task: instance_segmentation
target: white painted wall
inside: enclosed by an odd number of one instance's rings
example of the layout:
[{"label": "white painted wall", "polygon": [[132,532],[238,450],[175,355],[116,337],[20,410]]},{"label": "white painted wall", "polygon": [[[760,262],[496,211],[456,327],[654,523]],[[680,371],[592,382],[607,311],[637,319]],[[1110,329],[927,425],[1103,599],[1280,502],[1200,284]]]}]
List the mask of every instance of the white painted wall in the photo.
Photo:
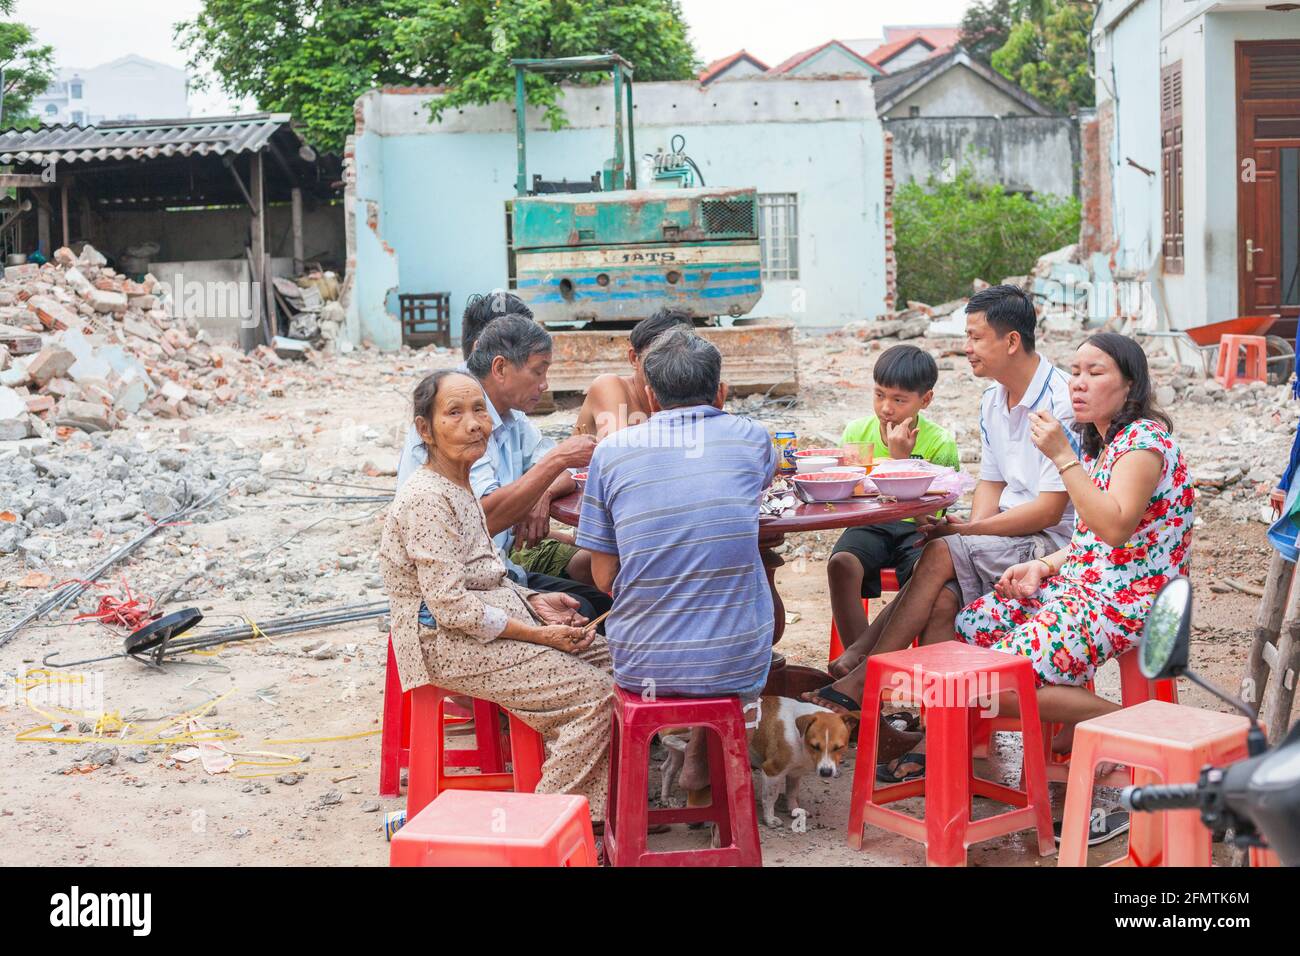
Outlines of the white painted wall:
[{"label": "white painted wall", "polygon": [[[1162,65],[1181,60],[1183,73],[1184,225],[1184,274],[1163,277],[1173,327],[1184,328],[1228,319],[1239,315],[1238,279],[1236,42],[1300,37],[1300,14],[1264,10],[1248,0],[1188,3],[1183,0],[1104,0],[1094,36],[1103,38],[1097,54],[1097,101],[1116,100],[1116,135],[1109,147],[1113,178],[1114,227],[1120,268],[1146,269],[1162,239],[1159,74]],[[1149,178],[1126,163],[1129,157],[1157,173]]]},{"label": "white painted wall", "polygon": [[[1161,210],[1159,111],[1159,74],[1160,0],[1104,0],[1095,35],[1098,107],[1108,100],[1115,100],[1115,136],[1103,149],[1111,166],[1113,220],[1117,247],[1116,264],[1121,271],[1146,270],[1159,250],[1162,235]],[[1149,176],[1131,163],[1154,172]]]},{"label": "white painted wall", "polygon": [[[763,297],[750,317],[787,318],[806,326],[833,326],[882,313],[885,304],[883,138],[868,80],[767,77],[699,87],[695,82],[638,84],[635,89],[636,154],[652,153],[680,132],[710,186],[754,186],[761,192],[792,192],[798,195],[800,280],[766,283]],[[428,123],[428,93],[370,91],[358,100],[363,127],[356,139],[355,235],[356,291],[353,313],[360,333],[384,348],[396,345],[395,292],[451,291],[454,336],[459,334],[459,317],[468,294],[505,286],[504,203],[515,194],[515,122],[510,103],[449,111],[436,126]],[[613,152],[611,88],[566,88],[562,102],[571,126],[552,133],[538,112],[530,110],[527,149],[530,177],[585,179]]]}]

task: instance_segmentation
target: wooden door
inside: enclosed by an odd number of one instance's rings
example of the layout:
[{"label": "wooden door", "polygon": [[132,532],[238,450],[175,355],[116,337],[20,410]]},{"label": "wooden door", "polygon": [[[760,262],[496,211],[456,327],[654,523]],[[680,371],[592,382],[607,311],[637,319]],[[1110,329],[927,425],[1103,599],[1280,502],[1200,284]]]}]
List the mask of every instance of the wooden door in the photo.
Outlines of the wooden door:
[{"label": "wooden door", "polygon": [[1242,315],[1280,314],[1290,320],[1274,331],[1293,335],[1300,312],[1300,40],[1245,42],[1237,43],[1238,149],[1238,254],[1240,310]]}]

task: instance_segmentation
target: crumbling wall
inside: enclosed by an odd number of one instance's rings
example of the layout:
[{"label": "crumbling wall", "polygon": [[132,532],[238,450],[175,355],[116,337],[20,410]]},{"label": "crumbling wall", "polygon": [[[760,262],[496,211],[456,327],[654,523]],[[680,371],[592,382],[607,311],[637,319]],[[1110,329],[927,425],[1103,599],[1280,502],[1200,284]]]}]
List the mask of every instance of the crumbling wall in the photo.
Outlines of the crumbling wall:
[{"label": "crumbling wall", "polygon": [[1078,127],[1072,117],[1011,116],[929,117],[885,119],[885,130],[894,136],[894,169],[897,182],[925,182],[931,175],[937,179],[952,174],[966,162],[971,164],[980,180],[1000,183],[1009,190],[1065,196],[1077,195],[1077,168],[1079,164]]}]

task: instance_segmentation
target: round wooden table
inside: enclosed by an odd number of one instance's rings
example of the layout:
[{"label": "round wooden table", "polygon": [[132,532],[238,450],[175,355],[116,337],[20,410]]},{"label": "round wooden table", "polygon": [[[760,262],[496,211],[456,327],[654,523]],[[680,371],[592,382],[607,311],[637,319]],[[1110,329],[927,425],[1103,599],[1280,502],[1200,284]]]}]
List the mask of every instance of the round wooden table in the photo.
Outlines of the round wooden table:
[{"label": "round wooden table", "polygon": [[[774,610],[773,645],[780,641],[785,628],[785,608],[775,581],[775,572],[785,561],[775,550],[784,540],[785,534],[876,525],[932,513],[951,507],[961,497],[957,492],[928,494],[914,501],[880,502],[874,496],[827,503],[799,504],[792,515],[759,517],[759,547],[772,595]],[[550,513],[552,518],[572,527],[578,527],[581,497],[576,491],[551,503]],[[786,668],[783,656],[774,652],[771,675],[765,693],[791,696],[793,688],[788,688],[785,676]]]}]

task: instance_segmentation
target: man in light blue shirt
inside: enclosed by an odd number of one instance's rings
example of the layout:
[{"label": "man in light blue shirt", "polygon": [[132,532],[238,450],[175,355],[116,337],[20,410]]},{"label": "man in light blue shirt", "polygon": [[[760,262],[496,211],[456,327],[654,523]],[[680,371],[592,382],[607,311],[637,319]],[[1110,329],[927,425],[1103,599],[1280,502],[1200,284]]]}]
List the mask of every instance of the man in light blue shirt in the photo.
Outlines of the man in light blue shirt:
[{"label": "man in light blue shirt", "polygon": [[[526,304],[514,294],[501,290],[496,290],[484,295],[471,295],[462,316],[462,353],[465,360],[469,358],[479,337],[488,324],[494,320],[508,314],[517,314],[529,319],[533,319],[533,314]],[[397,471],[397,487],[399,488],[413,472],[427,462],[427,453],[414,424],[410,424],[402,446]],[[455,368],[459,371],[468,372],[467,365],[463,362]]]}]

